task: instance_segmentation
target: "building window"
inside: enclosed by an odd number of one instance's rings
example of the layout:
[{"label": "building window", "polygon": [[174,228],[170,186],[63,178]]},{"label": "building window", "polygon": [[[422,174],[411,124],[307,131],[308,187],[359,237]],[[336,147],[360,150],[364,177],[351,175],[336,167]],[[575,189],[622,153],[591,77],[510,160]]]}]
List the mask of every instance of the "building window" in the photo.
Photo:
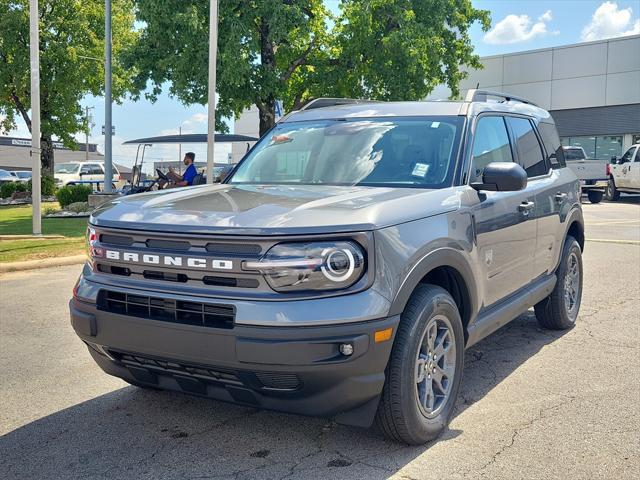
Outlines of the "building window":
[{"label": "building window", "polygon": [[640,134],[633,134],[632,137],[632,145],[634,145],[640,143]]},{"label": "building window", "polygon": [[622,154],[623,142],[623,136],[585,136],[581,137],[563,137],[561,140],[563,146],[573,146],[582,147],[585,151],[586,155],[588,159],[603,159],[608,160],[613,156],[619,156]]}]

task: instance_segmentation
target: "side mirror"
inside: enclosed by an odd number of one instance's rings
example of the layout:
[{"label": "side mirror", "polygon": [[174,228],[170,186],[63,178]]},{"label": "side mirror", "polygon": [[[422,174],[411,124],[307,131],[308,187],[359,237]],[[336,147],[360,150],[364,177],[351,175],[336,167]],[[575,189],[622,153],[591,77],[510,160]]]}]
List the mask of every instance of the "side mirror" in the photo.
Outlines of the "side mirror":
[{"label": "side mirror", "polygon": [[499,191],[518,191],[527,187],[527,173],[521,166],[513,162],[491,162],[485,168],[483,174],[482,183],[471,183],[470,186],[476,190]]},{"label": "side mirror", "polygon": [[82,171],[80,171],[79,176],[81,177],[85,175],[86,173]]}]

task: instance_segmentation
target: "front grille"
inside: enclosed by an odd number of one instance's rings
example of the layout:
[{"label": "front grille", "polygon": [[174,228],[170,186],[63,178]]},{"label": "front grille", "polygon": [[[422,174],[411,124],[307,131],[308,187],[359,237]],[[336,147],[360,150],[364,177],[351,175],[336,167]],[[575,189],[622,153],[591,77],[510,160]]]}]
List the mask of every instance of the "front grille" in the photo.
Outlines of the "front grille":
[{"label": "front grille", "polygon": [[215,328],[231,329],[234,325],[235,315],[235,307],[228,305],[222,305],[145,296],[105,290],[101,290],[98,295],[97,309],[113,313],[166,322]]},{"label": "front grille", "polygon": [[255,375],[264,387],[269,390],[297,390],[300,386],[300,379],[295,373],[275,372],[256,372]]},{"label": "front grille", "polygon": [[[256,372],[230,369],[150,356],[111,349],[108,350],[109,355],[119,362],[128,367],[134,376],[144,382],[157,383],[156,375],[164,375],[174,377],[184,390],[194,390],[194,385],[180,381],[186,377],[195,380],[212,383],[220,383],[231,386],[242,386],[252,390],[277,393],[294,392],[302,387],[302,382],[297,373],[260,371]],[[200,389],[200,394],[207,389]]]},{"label": "front grille", "polygon": [[143,368],[164,375],[182,375],[196,378],[202,380],[240,386],[243,384],[233,371],[219,368],[186,363],[179,361],[154,358],[138,354],[125,353],[113,350],[108,351],[116,360],[129,367]]}]

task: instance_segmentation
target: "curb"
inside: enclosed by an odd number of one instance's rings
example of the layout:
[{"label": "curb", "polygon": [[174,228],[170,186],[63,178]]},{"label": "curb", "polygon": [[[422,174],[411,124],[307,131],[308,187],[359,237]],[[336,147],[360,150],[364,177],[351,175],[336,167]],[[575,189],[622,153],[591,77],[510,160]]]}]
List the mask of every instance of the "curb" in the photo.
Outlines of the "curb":
[{"label": "curb", "polygon": [[19,240],[40,240],[59,239],[66,238],[62,235],[0,235],[0,241]]},{"label": "curb", "polygon": [[0,263],[0,274],[3,273],[23,271],[37,269],[64,266],[75,265],[84,263],[87,259],[86,255],[78,255],[37,260],[5,263]]}]

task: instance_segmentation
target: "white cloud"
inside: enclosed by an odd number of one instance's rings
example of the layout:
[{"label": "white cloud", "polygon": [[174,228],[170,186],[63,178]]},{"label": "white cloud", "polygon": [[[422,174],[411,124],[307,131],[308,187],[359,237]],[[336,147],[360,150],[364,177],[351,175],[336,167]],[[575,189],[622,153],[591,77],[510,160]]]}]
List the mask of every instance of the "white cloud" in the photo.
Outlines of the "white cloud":
[{"label": "white cloud", "polygon": [[488,32],[484,36],[484,41],[489,44],[499,45],[506,44],[511,44],[526,41],[538,37],[550,34],[557,34],[548,30],[547,25],[553,18],[551,10],[548,10],[539,17],[535,23],[528,15],[518,15],[510,14],[500,21]]},{"label": "white cloud", "polygon": [[631,35],[640,34],[640,18],[633,20],[633,11],[631,7],[620,10],[616,2],[606,1],[597,8],[592,17],[591,22],[584,27],[580,38],[584,41],[589,41]]},{"label": "white cloud", "polygon": [[208,120],[208,116],[207,113],[199,112],[194,114],[189,118],[182,123],[183,126],[191,126],[197,124],[206,124]]}]

